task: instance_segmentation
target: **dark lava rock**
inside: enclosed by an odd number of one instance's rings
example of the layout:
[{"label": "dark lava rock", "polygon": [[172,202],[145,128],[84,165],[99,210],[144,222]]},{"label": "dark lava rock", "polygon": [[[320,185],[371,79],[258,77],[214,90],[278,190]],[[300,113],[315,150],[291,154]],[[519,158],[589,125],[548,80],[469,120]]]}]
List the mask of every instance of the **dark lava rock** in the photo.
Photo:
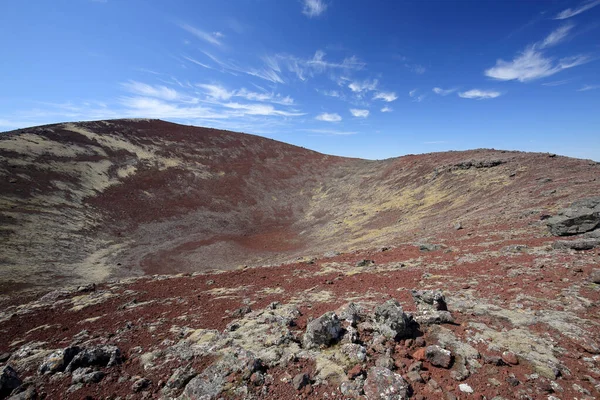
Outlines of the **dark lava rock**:
[{"label": "dark lava rock", "polygon": [[444,368],[448,368],[451,366],[453,357],[451,352],[436,345],[431,345],[433,346],[428,346],[425,350],[425,358],[433,365],[437,367]]},{"label": "dark lava rock", "polygon": [[38,371],[39,374],[53,374],[57,372],[64,371],[65,369],[73,359],[80,351],[80,348],[76,346],[72,346],[64,349],[55,351],[45,358],[41,365],[39,366]]},{"label": "dark lava rock", "polygon": [[95,371],[88,367],[83,368],[79,368],[72,372],[72,384],[76,384],[83,383],[83,384],[90,383],[96,383],[101,381],[105,376],[104,372],[100,371]]},{"label": "dark lava rock", "polygon": [[101,345],[95,347],[87,348],[82,350],[76,354],[66,368],[66,372],[71,372],[80,367],[97,366],[105,366],[110,367],[121,362],[121,350],[115,346],[109,345]]},{"label": "dark lava rock", "polygon": [[548,219],[546,223],[549,228],[551,233],[556,236],[563,236],[574,235],[591,231],[600,227],[600,197],[592,197],[574,202],[567,208],[560,211],[559,214]]},{"label": "dark lava rock", "polygon": [[563,250],[568,249],[576,250],[580,251],[585,250],[589,250],[600,246],[600,239],[594,238],[590,238],[588,239],[564,240],[558,240],[553,243],[552,246],[555,249]]},{"label": "dark lava rock", "polygon": [[310,322],[307,327],[304,336],[303,341],[305,348],[311,348],[323,346],[327,346],[338,340],[342,333],[341,323],[338,317],[334,312],[331,311],[324,314],[318,318]]},{"label": "dark lava rock", "polygon": [[402,307],[398,301],[394,299],[391,299],[376,307],[374,314],[374,318],[380,333],[389,338],[398,339],[410,335],[410,326],[411,320],[407,314],[405,314]]},{"label": "dark lava rock", "polygon": [[300,390],[310,383],[310,381],[308,375],[304,373],[300,373],[295,376],[292,380],[292,385],[296,390]]},{"label": "dark lava rock", "polygon": [[22,382],[17,373],[11,366],[7,365],[0,370],[0,398],[3,398],[9,395],[12,391],[20,386]]},{"label": "dark lava rock", "polygon": [[145,378],[142,378],[138,379],[132,384],[131,389],[134,392],[139,392],[149,387],[152,383],[149,379]]},{"label": "dark lava rock", "polygon": [[600,284],[600,269],[595,269],[591,271],[590,278],[591,282],[598,284]]}]

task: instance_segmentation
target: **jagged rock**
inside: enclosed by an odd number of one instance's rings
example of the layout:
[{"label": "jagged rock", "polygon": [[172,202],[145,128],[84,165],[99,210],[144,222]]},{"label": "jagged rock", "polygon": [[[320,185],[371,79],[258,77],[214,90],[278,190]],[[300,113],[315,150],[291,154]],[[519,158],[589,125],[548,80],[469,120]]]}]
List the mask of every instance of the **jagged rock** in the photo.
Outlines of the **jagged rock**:
[{"label": "jagged rock", "polygon": [[410,324],[411,320],[407,314],[405,314],[402,307],[398,301],[394,299],[391,299],[376,307],[374,314],[374,318],[376,323],[376,328],[380,333],[389,338],[398,339],[409,335],[410,331]]},{"label": "jagged rock", "polygon": [[378,367],[372,367],[369,370],[363,389],[365,394],[368,399],[393,400],[408,399],[410,394],[410,386],[401,375],[397,374],[386,368]]},{"label": "jagged rock", "polygon": [[422,376],[416,371],[409,371],[406,375],[407,380],[408,380],[414,383],[423,383],[425,382]]},{"label": "jagged rock", "polygon": [[369,266],[376,263],[372,260],[365,259],[358,261],[356,264],[357,267],[364,267]]},{"label": "jagged rock", "polygon": [[590,281],[596,284],[600,284],[600,269],[594,269],[590,274]]},{"label": "jagged rock", "polygon": [[363,375],[364,371],[361,365],[360,364],[356,364],[355,366],[348,371],[347,375],[348,379],[354,379],[359,376]]},{"label": "jagged rock", "polygon": [[384,355],[378,358],[377,357],[376,363],[375,363],[377,367],[381,367],[386,368],[391,370],[394,366],[394,360],[388,355]]},{"label": "jagged rock", "polygon": [[[8,400],[34,400],[38,399],[38,394],[35,387],[34,386],[30,386],[25,389],[24,390],[14,394],[11,396],[6,399]],[[20,387],[17,391],[21,390],[21,388]]]},{"label": "jagged rock", "polygon": [[102,380],[105,375],[103,371],[95,371],[89,367],[82,368],[78,368],[72,372],[72,384],[76,385],[80,383],[84,384],[91,383],[96,383]]},{"label": "jagged rock", "polygon": [[309,323],[306,329],[303,340],[304,347],[311,348],[323,346],[327,346],[336,341],[340,338],[342,331],[340,320],[336,314],[330,311]]},{"label": "jagged rock", "polygon": [[417,307],[417,309],[431,309],[437,311],[446,311],[448,310],[444,294],[438,290],[412,290],[411,293]]},{"label": "jagged rock", "polygon": [[4,363],[5,362],[11,357],[11,353],[9,352],[4,353],[0,354],[0,363]]},{"label": "jagged rock", "polygon": [[193,378],[198,374],[194,369],[188,366],[189,367],[181,367],[176,369],[168,380],[167,379],[166,385],[168,388],[177,389],[183,388]]},{"label": "jagged rock", "polygon": [[451,352],[436,345],[431,345],[433,346],[428,346],[425,350],[425,359],[433,365],[437,367],[445,368],[449,368],[452,363],[453,357]]},{"label": "jagged rock", "polygon": [[592,231],[600,226],[600,197],[592,197],[574,202],[569,207],[562,210],[555,216],[548,219],[546,223],[549,228],[551,233],[556,236],[565,236],[578,234]]},{"label": "jagged rock", "polygon": [[428,252],[440,250],[442,247],[442,246],[438,244],[422,243],[418,245],[420,250],[423,251]]},{"label": "jagged rock", "polygon": [[339,389],[342,394],[343,395],[348,398],[360,398],[363,393],[364,380],[361,377],[353,381],[348,381],[342,382]]},{"label": "jagged rock", "polygon": [[64,371],[65,369],[76,355],[80,352],[80,348],[76,346],[68,347],[64,349],[56,351],[47,356],[38,369],[38,374],[53,374],[57,372]]},{"label": "jagged rock", "polygon": [[558,240],[551,244],[553,248],[559,250],[565,250],[569,249],[581,251],[584,250],[589,250],[600,246],[600,239],[590,238],[592,239],[588,239],[582,238],[584,239],[568,240]]},{"label": "jagged rock", "polygon": [[304,373],[300,373],[296,375],[295,375],[293,379],[292,380],[292,385],[296,390],[300,390],[310,383],[310,381],[308,375]]},{"label": "jagged rock", "polygon": [[341,348],[341,352],[346,355],[351,362],[360,363],[366,360],[366,348],[362,345],[351,343],[353,344],[344,344]]},{"label": "jagged rock", "polygon": [[190,380],[179,399],[182,400],[197,400],[195,399],[212,400],[218,398],[223,389],[223,386],[225,382],[225,376],[220,369],[218,365],[213,364],[205,369],[202,373]]},{"label": "jagged rock", "polygon": [[149,379],[145,378],[142,378],[135,380],[131,387],[131,390],[136,393],[141,391],[149,387],[152,383]]},{"label": "jagged rock", "polygon": [[364,319],[364,312],[360,306],[352,302],[350,302],[336,310],[336,314],[338,315],[339,319],[348,323],[353,327],[357,327],[355,326]]},{"label": "jagged rock", "polygon": [[20,386],[22,382],[17,373],[11,366],[7,365],[0,370],[0,398],[8,396],[12,391]]},{"label": "jagged rock", "polygon": [[75,355],[66,368],[66,372],[71,372],[80,367],[97,366],[105,366],[110,367],[121,362],[121,352],[118,347],[110,345],[102,345],[94,347],[83,349]]},{"label": "jagged rock", "polygon": [[448,323],[452,323],[455,321],[447,308],[445,297],[441,291],[437,290],[412,290],[412,296],[417,308],[417,314],[415,315],[415,319],[419,324],[426,325]]},{"label": "jagged rock", "polygon": [[346,328],[341,340],[342,343],[357,343],[359,340],[359,335],[357,329],[351,326],[350,326]]}]

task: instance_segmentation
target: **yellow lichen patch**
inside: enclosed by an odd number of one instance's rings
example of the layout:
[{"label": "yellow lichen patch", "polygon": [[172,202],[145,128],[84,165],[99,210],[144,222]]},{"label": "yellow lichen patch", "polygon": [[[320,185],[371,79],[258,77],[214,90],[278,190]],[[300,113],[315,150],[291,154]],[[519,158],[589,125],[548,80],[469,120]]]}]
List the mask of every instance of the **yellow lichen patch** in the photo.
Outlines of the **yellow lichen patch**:
[{"label": "yellow lichen patch", "polygon": [[74,311],[78,311],[90,306],[102,303],[111,298],[117,297],[118,295],[114,293],[110,292],[93,292],[93,293],[86,295],[77,296],[72,298],[71,300],[73,307],[69,310]]},{"label": "yellow lichen patch", "polygon": [[314,287],[306,290],[299,294],[301,295],[292,298],[290,301],[291,304],[312,303],[325,303],[330,302],[335,299],[335,294],[332,292],[327,290],[317,291],[314,290],[318,287]]},{"label": "yellow lichen patch", "polygon": [[104,317],[106,315],[102,315],[94,317],[93,317],[82,320],[78,322],[78,324],[82,324],[95,322],[96,321]]},{"label": "yellow lichen patch", "polygon": [[29,333],[35,332],[41,330],[45,330],[50,328],[54,325],[50,325],[46,324],[34,328],[26,332],[26,335],[31,334]]},{"label": "yellow lichen patch", "polygon": [[192,331],[190,335],[186,338],[186,342],[187,341],[199,344],[210,342],[214,340],[219,336],[219,332],[215,330],[205,329],[198,329],[193,331]]},{"label": "yellow lichen patch", "polygon": [[316,358],[316,375],[319,379],[326,380],[331,384],[338,385],[342,382],[347,380],[346,374],[342,366],[326,357],[322,352]]},{"label": "yellow lichen patch", "polygon": [[225,288],[223,287],[219,288],[215,288],[205,291],[205,293],[211,294],[214,298],[218,299],[233,298],[238,297],[238,293],[242,291],[246,291],[253,287],[253,285],[242,285],[242,286],[231,288]]},{"label": "yellow lichen patch", "polygon": [[258,293],[266,295],[281,294],[282,294],[286,291],[284,289],[280,287],[276,287],[272,288],[271,287],[267,287],[257,292]]}]

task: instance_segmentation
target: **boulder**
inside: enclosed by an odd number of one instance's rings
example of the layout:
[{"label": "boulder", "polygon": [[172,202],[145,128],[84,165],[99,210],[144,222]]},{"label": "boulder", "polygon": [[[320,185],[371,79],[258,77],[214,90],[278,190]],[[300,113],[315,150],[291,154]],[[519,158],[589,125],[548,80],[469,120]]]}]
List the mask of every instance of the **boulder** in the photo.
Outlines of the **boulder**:
[{"label": "boulder", "polygon": [[220,369],[218,365],[213,364],[205,369],[203,372],[189,381],[180,397],[181,400],[188,400],[197,399],[210,400],[218,398],[223,389],[225,381],[225,376]]},{"label": "boulder", "polygon": [[22,382],[17,373],[10,365],[5,365],[0,371],[0,398],[8,397],[12,391],[20,386]]},{"label": "boulder", "polygon": [[429,325],[433,324],[452,323],[455,321],[447,308],[445,297],[441,291],[437,290],[413,290],[411,293],[417,308],[417,313],[414,319],[420,324]]},{"label": "boulder", "polygon": [[55,374],[53,373],[64,371],[65,369],[77,354],[80,352],[80,348],[76,346],[68,347],[64,349],[55,351],[45,358],[41,365],[39,366],[38,371],[39,374]]},{"label": "boulder", "polygon": [[354,327],[365,318],[363,309],[358,305],[352,302],[350,302],[340,307],[336,312],[340,320],[347,322],[350,326]]},{"label": "boulder", "polygon": [[300,390],[310,383],[309,376],[305,373],[300,373],[296,375],[295,375],[293,379],[292,380],[292,385],[296,390]]},{"label": "boulder", "polygon": [[339,339],[342,333],[342,329],[340,321],[338,317],[334,312],[331,311],[324,314],[318,318],[310,322],[307,327],[303,339],[304,348],[313,348],[323,346],[328,346]]},{"label": "boulder", "polygon": [[401,375],[397,374],[386,368],[380,367],[373,367],[369,369],[368,375],[363,388],[365,396],[369,399],[394,400],[408,399],[410,394],[410,386]]},{"label": "boulder", "polygon": [[394,299],[391,299],[376,307],[374,313],[374,317],[376,324],[376,328],[380,333],[389,338],[395,339],[399,339],[410,335],[410,328],[411,318],[406,314],[404,312],[402,307],[398,301]]},{"label": "boulder", "polygon": [[115,346],[109,345],[100,345],[93,347],[84,349],[77,353],[65,369],[68,372],[72,372],[78,368],[92,366],[105,366],[110,367],[121,362],[122,355],[120,349]]},{"label": "boulder", "polygon": [[193,368],[189,367],[181,367],[176,369],[166,383],[166,387],[173,389],[179,389],[185,387],[186,384],[198,374]]},{"label": "boulder", "polygon": [[596,284],[600,284],[600,269],[594,269],[590,274],[590,281]]},{"label": "boulder", "polygon": [[103,371],[95,371],[91,369],[93,368],[87,367],[79,368],[72,372],[72,384],[76,385],[80,383],[84,384],[91,383],[96,383],[101,381],[105,375]]},{"label": "boulder", "polygon": [[442,368],[448,368],[451,366],[453,358],[451,351],[442,348],[436,345],[431,345],[433,346],[428,346],[425,350],[425,356],[426,360],[430,362],[434,366]]},{"label": "boulder", "polygon": [[585,250],[589,250],[600,246],[600,239],[596,238],[581,238],[583,239],[567,240],[558,240],[553,243],[552,246],[554,249],[563,250],[571,249],[580,251]]},{"label": "boulder", "polygon": [[574,202],[569,207],[562,210],[555,216],[548,219],[546,223],[549,228],[551,233],[556,236],[568,236],[588,232],[600,227],[600,197],[593,197]]}]

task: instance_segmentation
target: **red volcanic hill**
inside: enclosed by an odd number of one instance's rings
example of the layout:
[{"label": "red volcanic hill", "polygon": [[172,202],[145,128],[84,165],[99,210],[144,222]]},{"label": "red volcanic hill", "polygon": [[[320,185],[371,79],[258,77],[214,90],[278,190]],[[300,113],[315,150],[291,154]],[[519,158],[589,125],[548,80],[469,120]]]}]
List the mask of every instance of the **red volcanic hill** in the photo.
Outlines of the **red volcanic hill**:
[{"label": "red volcanic hill", "polygon": [[484,150],[413,155],[379,161],[333,157],[252,135],[179,125],[156,120],[118,120],[48,125],[0,134],[0,399],[294,399],[298,398],[331,399],[594,399],[600,394],[600,163],[545,154]]},{"label": "red volcanic hill", "polygon": [[49,125],[4,133],[0,136],[0,238],[3,291],[30,286],[95,283],[109,278],[146,274],[191,272],[280,263],[335,252],[389,245],[394,242],[421,241],[449,231],[455,223],[486,228],[520,224],[576,199],[599,193],[598,165],[593,162],[539,154],[484,150],[428,154],[373,161],[329,156],[257,136],[174,124],[158,120],[116,120]]}]

